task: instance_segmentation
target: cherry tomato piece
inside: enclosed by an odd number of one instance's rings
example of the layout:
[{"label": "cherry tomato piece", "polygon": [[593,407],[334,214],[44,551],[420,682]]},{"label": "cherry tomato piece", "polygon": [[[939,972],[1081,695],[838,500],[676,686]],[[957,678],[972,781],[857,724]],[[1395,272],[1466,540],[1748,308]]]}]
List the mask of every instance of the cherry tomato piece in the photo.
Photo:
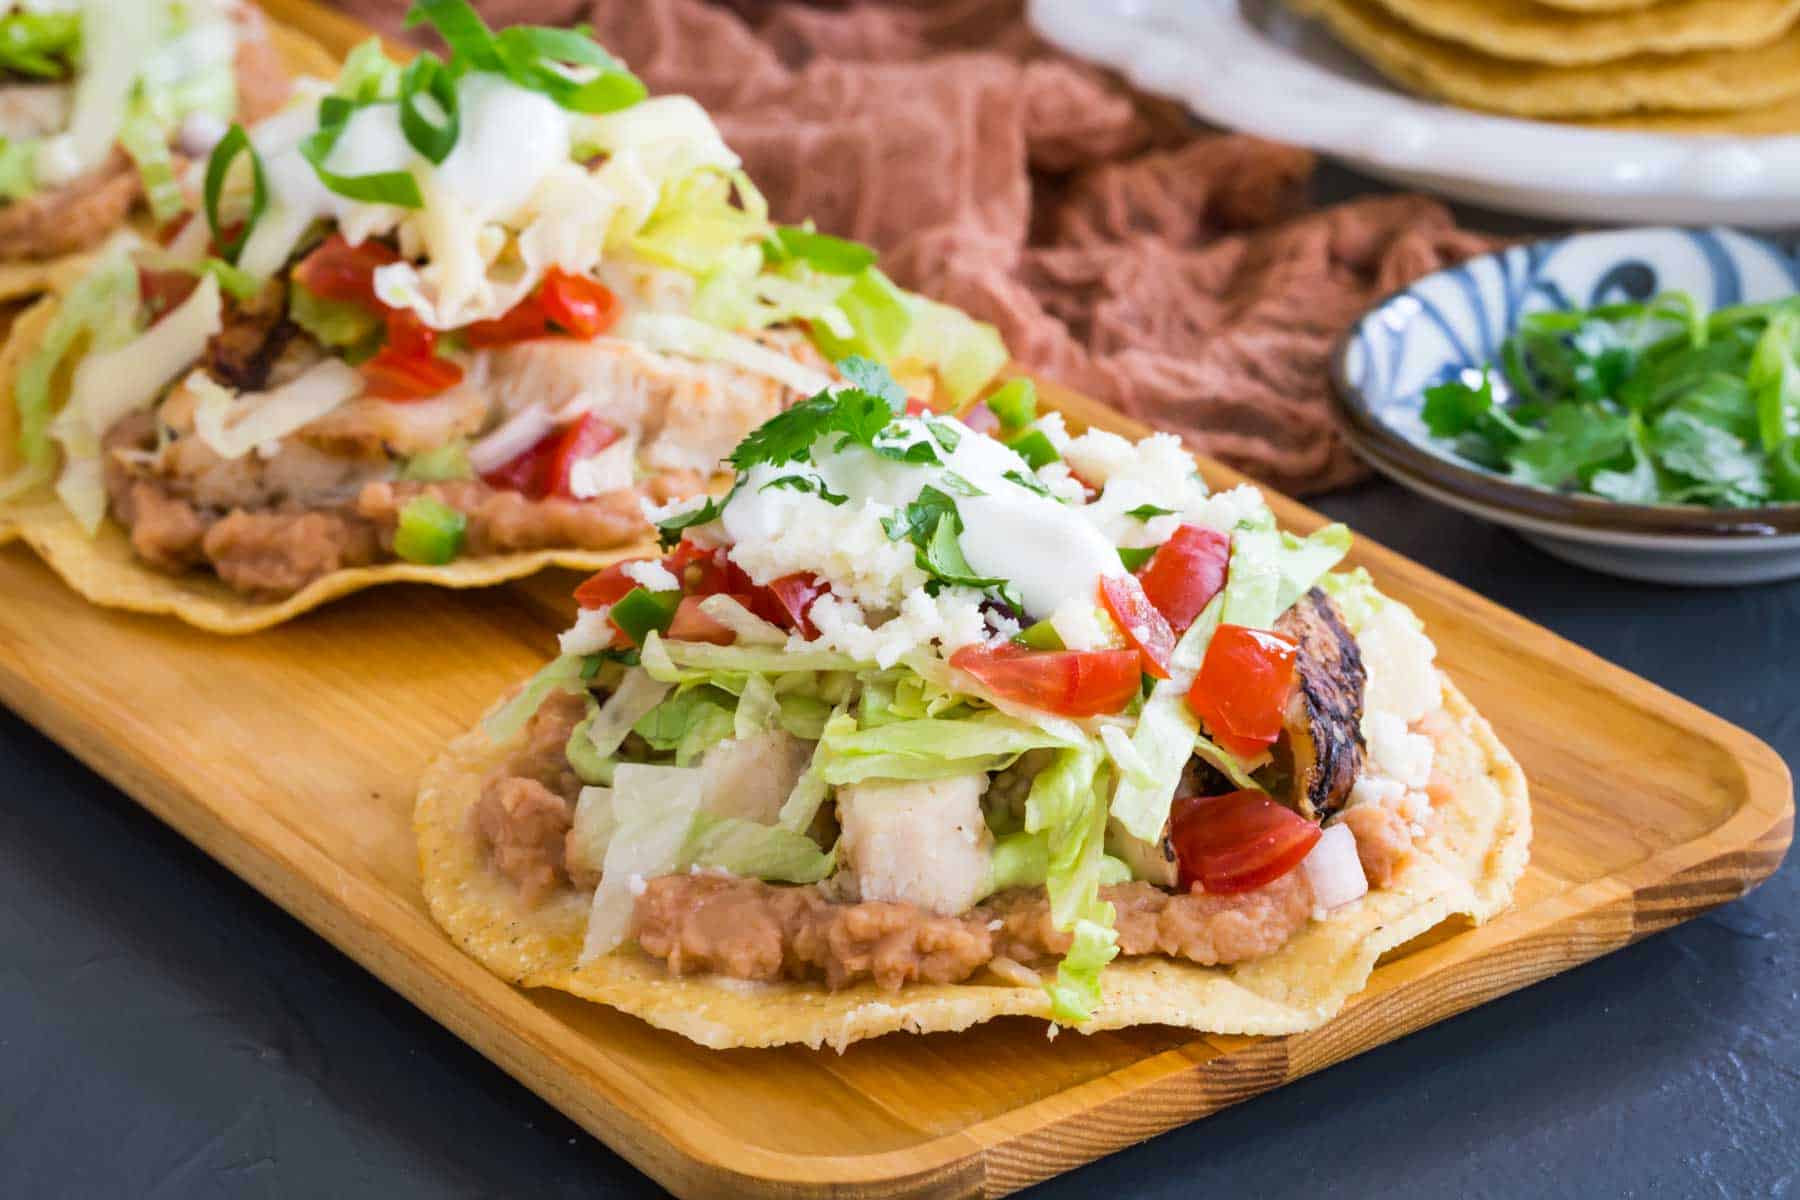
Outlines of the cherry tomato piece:
[{"label": "cherry tomato piece", "polygon": [[410,354],[391,346],[387,346],[360,366],[369,394],[374,397],[397,402],[420,400],[436,396],[460,383],[464,374],[462,366],[434,354]]},{"label": "cherry tomato piece", "polygon": [[596,609],[612,604],[638,585],[624,574],[624,568],[633,563],[649,560],[631,560],[611,565],[591,576],[576,588],[573,596],[582,609]]},{"label": "cherry tomato piece", "polygon": [[829,590],[829,586],[810,573],[795,573],[775,579],[766,587],[787,619],[776,622],[789,629],[796,629],[808,640],[818,637],[818,631],[807,615],[813,604]]},{"label": "cherry tomato piece", "polygon": [[1169,663],[1176,644],[1176,636],[1167,620],[1150,602],[1137,579],[1129,575],[1102,577],[1099,588],[1101,601],[1127,640],[1141,654],[1144,672],[1157,679],[1169,679]]},{"label": "cherry tomato piece", "polygon": [[399,253],[379,241],[368,239],[353,247],[339,233],[333,233],[294,267],[293,278],[319,298],[356,304],[378,313],[386,313],[387,307],[378,300],[374,292],[373,275],[377,268],[400,261]]},{"label": "cherry tomato piece", "polygon": [[614,293],[598,281],[583,275],[571,274],[552,267],[538,289],[538,301],[545,315],[568,335],[586,340],[596,337],[610,329],[620,316],[620,305]]},{"label": "cherry tomato piece", "polygon": [[1218,743],[1238,757],[1253,758],[1275,742],[1281,733],[1283,717],[1296,683],[1296,643],[1277,634],[1224,623],[1215,632],[1198,675],[1187,697],[1188,705]]},{"label": "cherry tomato piece", "polygon": [[1098,651],[1032,651],[1007,643],[997,647],[974,645],[959,650],[949,659],[952,666],[968,672],[996,695],[1048,712],[1070,717],[1086,717],[1120,712],[1139,691],[1141,684],[1140,653],[1129,649]]},{"label": "cherry tomato piece", "polygon": [[1149,601],[1165,618],[1177,637],[1185,632],[1225,583],[1230,550],[1229,534],[1185,523],[1157,551],[1138,573],[1138,578]]},{"label": "cherry tomato piece", "polygon": [[1197,882],[1206,892],[1222,894],[1254,890],[1286,875],[1304,860],[1322,836],[1321,828],[1259,791],[1244,790],[1211,797],[1190,796],[1176,799],[1171,810],[1169,837],[1177,856],[1179,886],[1186,891]]},{"label": "cherry tomato piece", "polygon": [[689,595],[681,598],[666,636],[672,640],[728,645],[735,641],[737,635],[730,628],[700,609],[705,597]]},{"label": "cherry tomato piece", "polygon": [[464,328],[464,335],[471,347],[480,348],[504,345],[548,336],[551,332],[548,315],[535,293],[500,317],[476,322]]},{"label": "cherry tomato piece", "polygon": [[554,495],[573,498],[571,487],[571,472],[576,463],[597,453],[616,442],[620,435],[619,429],[590,412],[583,414],[559,433],[553,435],[541,483],[542,495]]}]

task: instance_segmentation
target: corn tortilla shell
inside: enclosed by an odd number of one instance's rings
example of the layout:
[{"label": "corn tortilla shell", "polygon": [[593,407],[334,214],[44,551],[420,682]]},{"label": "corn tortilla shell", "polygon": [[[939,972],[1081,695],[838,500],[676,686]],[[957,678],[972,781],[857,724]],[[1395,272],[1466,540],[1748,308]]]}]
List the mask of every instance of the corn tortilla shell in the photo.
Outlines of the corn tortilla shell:
[{"label": "corn tortilla shell", "polygon": [[1800,95],[1770,105],[1734,111],[1714,112],[1646,112],[1596,119],[1588,123],[1626,130],[1677,135],[1701,135],[1746,137],[1777,136],[1800,133]]},{"label": "corn tortilla shell", "polygon": [[1546,118],[1603,117],[1650,111],[1728,111],[1769,106],[1800,94],[1800,29],[1793,30],[1764,45],[1745,49],[1708,50],[1676,55],[1642,54],[1599,64],[1556,66],[1507,61],[1420,32],[1372,0],[1303,0],[1295,6],[1321,17],[1339,38],[1397,84],[1423,94],[1465,106],[1521,116]]},{"label": "corn tortilla shell", "polygon": [[1377,0],[1383,9],[1420,31],[1500,58],[1555,65],[1599,63],[1643,53],[1676,54],[1692,51],[1759,46],[1780,37],[1800,19],[1800,0],[1670,0],[1653,8],[1604,13],[1575,13],[1546,7],[1534,0]]},{"label": "corn tortilla shell", "polygon": [[[524,986],[552,988],[606,1004],[710,1048],[762,1047],[793,1043],[836,1047],[891,1032],[956,1031],[1008,1014],[1049,1018],[1044,991],[993,980],[950,985],[912,985],[893,993],[868,983],[834,992],[815,982],[758,984],[701,976],[671,977],[658,961],[628,949],[583,966],[578,961],[591,897],[567,889],[536,909],[522,909],[511,886],[488,867],[470,821],[484,780],[511,755],[518,742],[494,745],[479,728],[458,739],[425,771],[415,811],[424,893],[434,918],[461,948],[499,976]],[[1390,886],[1311,924],[1273,956],[1224,969],[1157,957],[1118,960],[1104,972],[1104,1004],[1084,1033],[1152,1022],[1218,1033],[1273,1035],[1308,1031],[1328,1021],[1365,984],[1379,957],[1456,914],[1481,923],[1506,907],[1528,858],[1531,822],[1526,783],[1519,766],[1460,692],[1445,679],[1449,731],[1436,744],[1444,766],[1463,775],[1453,799],[1437,805],[1437,820]]]}]

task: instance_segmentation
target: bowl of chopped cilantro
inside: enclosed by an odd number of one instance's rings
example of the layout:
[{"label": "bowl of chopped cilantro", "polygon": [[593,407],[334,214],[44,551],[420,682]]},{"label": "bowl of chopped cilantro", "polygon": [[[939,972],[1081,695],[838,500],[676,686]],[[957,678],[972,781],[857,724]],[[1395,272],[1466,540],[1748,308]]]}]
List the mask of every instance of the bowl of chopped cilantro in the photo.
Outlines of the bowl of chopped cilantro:
[{"label": "bowl of chopped cilantro", "polygon": [[1564,560],[1627,577],[1681,584],[1734,584],[1800,576],[1800,257],[1792,244],[1719,229],[1644,228],[1579,234],[1509,247],[1423,278],[1378,303],[1352,326],[1334,357],[1335,394],[1343,426],[1355,449],[1379,470],[1417,492],[1510,527]]}]

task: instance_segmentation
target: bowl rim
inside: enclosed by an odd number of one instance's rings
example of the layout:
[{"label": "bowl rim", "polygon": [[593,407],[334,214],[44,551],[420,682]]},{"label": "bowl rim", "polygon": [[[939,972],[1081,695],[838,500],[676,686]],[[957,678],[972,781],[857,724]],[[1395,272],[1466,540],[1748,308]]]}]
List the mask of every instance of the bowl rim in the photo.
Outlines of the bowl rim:
[{"label": "bowl rim", "polygon": [[1375,416],[1366,392],[1349,381],[1350,351],[1372,318],[1429,280],[1456,272],[1484,259],[1587,239],[1680,229],[1719,229],[1792,253],[1774,239],[1727,227],[1647,225],[1589,232],[1579,231],[1514,242],[1422,276],[1381,296],[1362,311],[1339,338],[1329,357],[1330,396],[1340,427],[1353,450],[1378,469],[1405,484],[1408,476],[1421,476],[1440,489],[1476,503],[1520,517],[1588,529],[1637,534],[1754,538],[1800,533],[1800,502],[1735,509],[1716,509],[1693,505],[1644,505],[1582,494],[1555,492],[1514,481],[1426,451]]}]

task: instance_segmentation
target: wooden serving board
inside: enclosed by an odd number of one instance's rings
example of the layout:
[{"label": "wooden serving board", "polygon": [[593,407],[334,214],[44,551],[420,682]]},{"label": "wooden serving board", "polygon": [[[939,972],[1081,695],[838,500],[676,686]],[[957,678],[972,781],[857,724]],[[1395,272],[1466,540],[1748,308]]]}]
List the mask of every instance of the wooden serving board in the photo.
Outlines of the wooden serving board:
[{"label": "wooden serving board", "polygon": [[[88,607],[19,546],[0,554],[0,698],[176,828],[651,1175],[684,1195],[1000,1195],[1259,1093],[1683,921],[1740,894],[1775,870],[1792,836],[1792,784],[1781,760],[1758,740],[1388,551],[1361,541],[1352,557],[1424,618],[1448,670],[1520,759],[1532,784],[1536,843],[1513,910],[1478,930],[1450,924],[1391,954],[1341,1016],[1317,1032],[1284,1038],[1203,1037],[1161,1026],[1046,1041],[1042,1023],[1008,1019],[962,1034],[888,1036],[838,1054],[797,1049],[715,1052],[558,993],[515,990],[461,955],[427,917],[409,824],[414,784],[425,762],[504,690],[543,663],[574,611],[566,572],[473,594],[406,586],[368,591],[266,635],[224,640],[169,621]],[[1098,405],[1049,389],[1073,422],[1143,433]],[[1308,531],[1322,519],[1292,501],[1270,496],[1284,525]],[[1240,481],[1229,470],[1206,467],[1217,486]]]},{"label": "wooden serving board", "polygon": [[[838,1054],[797,1049],[715,1052],[558,993],[526,992],[502,983],[457,951],[430,921],[422,901],[409,815],[423,764],[503,691],[543,663],[574,612],[566,573],[472,594],[405,586],[367,592],[265,635],[223,640],[166,620],[100,610],[82,603],[19,545],[0,553],[0,700],[670,1189],[689,1195],[1001,1195],[1237,1102],[1673,925],[1739,895],[1775,870],[1792,836],[1792,783],[1780,758],[1751,736],[1380,547],[1362,541],[1351,558],[1425,619],[1447,669],[1522,761],[1532,787],[1537,840],[1513,910],[1478,930],[1450,924],[1392,953],[1339,1019],[1312,1033],[1284,1038],[1205,1037],[1158,1026],[1047,1041],[1042,1023],[1008,1019],[960,1035],[888,1036]],[[341,51],[363,31],[337,15],[270,0],[266,7]],[[1134,435],[1145,431],[1087,400],[1047,388],[1072,419]],[[1310,531],[1323,519],[1294,502],[1270,496],[1284,525]],[[1205,466],[1215,486],[1240,482],[1230,470]]]}]

